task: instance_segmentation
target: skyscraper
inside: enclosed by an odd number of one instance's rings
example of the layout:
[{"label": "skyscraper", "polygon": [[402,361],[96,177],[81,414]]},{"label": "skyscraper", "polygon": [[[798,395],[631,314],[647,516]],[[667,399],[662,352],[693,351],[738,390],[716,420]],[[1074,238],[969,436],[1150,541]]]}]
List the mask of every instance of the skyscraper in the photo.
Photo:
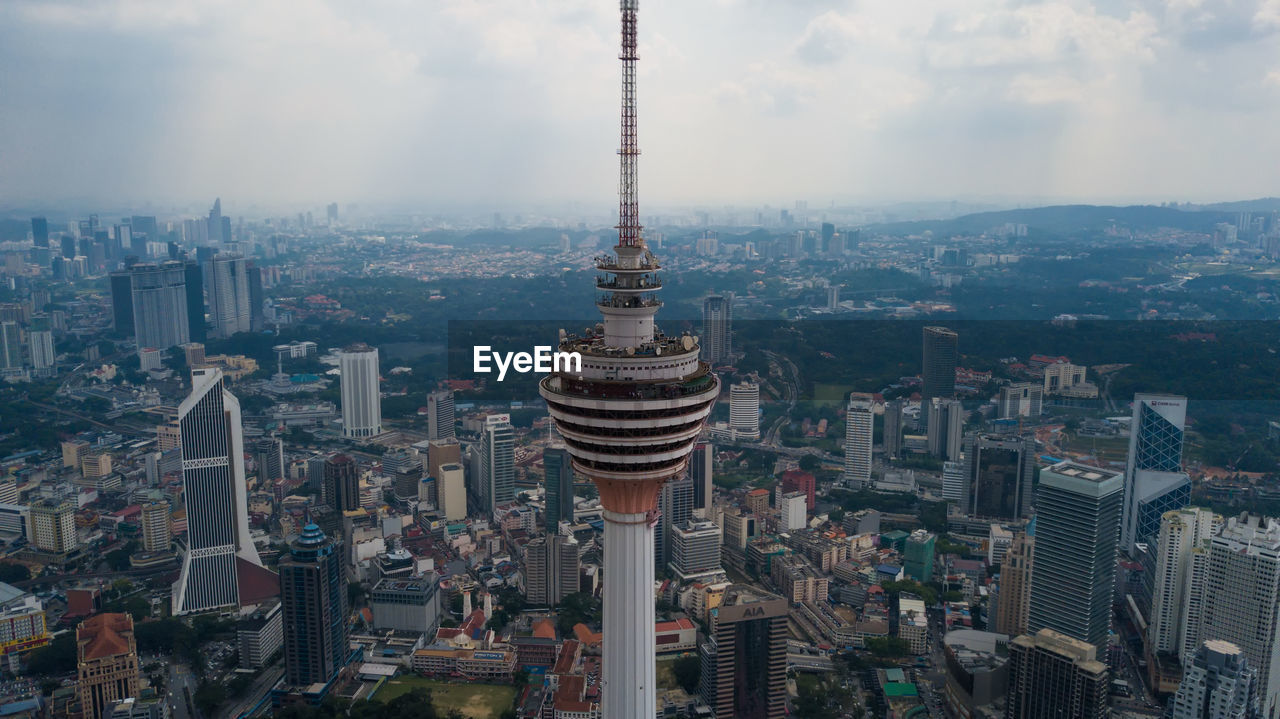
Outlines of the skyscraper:
[{"label": "skyscraper", "polygon": [[347,347],[339,354],[343,436],[351,439],[372,437],[382,432],[379,362],[379,354],[377,349],[361,343]]},{"label": "skyscraper", "polygon": [[698,442],[695,446],[689,462],[689,475],[693,483],[693,507],[696,512],[702,511],[705,515],[711,506],[713,498],[713,472],[714,446],[704,442]]},{"label": "skyscraper", "polygon": [[253,260],[248,260],[245,264],[245,275],[248,289],[249,307],[249,327],[252,332],[262,332],[265,326],[264,299],[261,271]]},{"label": "skyscraper", "polygon": [[714,576],[721,572],[721,529],[713,522],[702,520],[689,520],[673,527],[671,539],[672,547],[671,557],[668,567],[680,581],[690,581],[701,578]]},{"label": "skyscraper", "polygon": [[50,498],[30,504],[31,542],[37,549],[52,553],[69,553],[78,547],[78,540],[75,523],[75,516],[76,505],[70,501],[55,501]]},{"label": "skyscraper", "polygon": [[454,400],[453,391],[446,389],[442,389],[430,393],[427,398],[428,422],[428,439],[432,440],[455,437],[455,423]]},{"label": "skyscraper", "polygon": [[1132,556],[1135,544],[1153,539],[1159,531],[1161,518],[1165,512],[1187,506],[1190,500],[1191,483],[1189,477],[1181,471],[1181,464],[1187,399],[1179,396],[1138,394],[1134,397],[1126,475],[1125,503],[1122,528],[1121,547]]},{"label": "skyscraper", "polygon": [[701,694],[717,718],[754,719],[782,719],[786,714],[786,660],[788,603],[785,599],[736,583],[726,590],[721,604],[712,610],[710,638],[702,645]]},{"label": "skyscraper", "polygon": [[657,712],[656,691],[653,528],[649,518],[663,483],[684,474],[693,447],[719,392],[720,382],[706,362],[699,362],[698,340],[691,335],[667,336],[655,326],[654,317],[661,305],[656,292],[661,289],[660,264],[643,240],[638,203],[635,85],[637,0],[622,0],[623,102],[618,245],[597,263],[597,306],[603,316],[603,325],[580,336],[566,335],[559,350],[578,352],[583,358],[581,372],[557,371],[540,381],[540,393],[573,459],[574,469],[594,482],[599,492],[604,523],[603,715],[615,719],[651,719]]},{"label": "skyscraper", "polygon": [[903,404],[900,399],[886,401],[884,411],[883,434],[882,440],[886,460],[896,459],[900,455],[902,436],[902,414]]},{"label": "skyscraper", "polygon": [[576,540],[571,536],[552,534],[530,540],[525,549],[526,583],[526,596],[529,603],[538,606],[556,606],[566,596],[579,591],[580,560],[580,549]]},{"label": "skyscraper", "polygon": [[573,470],[570,456],[566,447],[562,444],[557,444],[545,449],[543,456],[545,483],[545,526],[548,533],[555,534],[559,532],[559,522],[564,521],[572,522],[574,518],[574,499]]},{"label": "skyscraper", "polygon": [[447,521],[457,521],[466,517],[467,513],[465,478],[464,470],[461,464],[457,462],[451,462],[440,465],[438,474],[435,478],[437,485],[437,497],[439,509]]},{"label": "skyscraper", "polygon": [[693,518],[693,482],[686,472],[684,476],[673,479],[664,484],[659,494],[658,504],[659,522],[655,535],[655,561],[657,567],[665,567],[671,559],[671,537],[674,527]]},{"label": "skyscraper", "polygon": [[282,443],[280,439],[273,437],[263,437],[254,443],[254,458],[260,483],[264,484],[272,480],[283,478],[285,468]]},{"label": "skyscraper", "polygon": [[1050,629],[1042,629],[1035,634],[1015,637],[1009,644],[1009,672],[1005,719],[1047,719],[1059,717],[1077,719],[1104,719],[1111,714],[1108,704],[1109,677],[1106,665],[1097,659],[1097,647]]},{"label": "skyscraper", "polygon": [[[1258,673],[1260,703],[1263,716],[1272,719],[1280,715],[1280,568],[1280,521],[1249,514],[1228,518],[1219,533],[1210,540],[1205,569],[1200,581],[1189,581],[1188,604],[1201,603],[1201,619],[1193,646],[1204,640],[1225,640],[1238,646]],[[1190,635],[1192,628],[1187,626],[1186,633]]]},{"label": "skyscraper", "polygon": [[1043,389],[1039,383],[1022,382],[1009,384],[1001,388],[998,399],[998,414],[1000,418],[1015,418],[1026,417],[1034,420],[1040,418],[1042,407]]},{"label": "skyscraper", "polygon": [[906,539],[904,551],[904,571],[907,577],[922,583],[929,583],[932,579],[936,539],[935,535],[923,529],[916,529]]},{"label": "skyscraper", "polygon": [[851,486],[860,487],[867,485],[871,480],[874,428],[874,402],[872,396],[862,393],[852,393],[849,398],[846,414],[846,435],[844,445],[844,481]]},{"label": "skyscraper", "polygon": [[927,425],[927,448],[930,455],[949,461],[958,461],[962,452],[964,427],[967,415],[960,400],[935,398],[922,405]]},{"label": "skyscraper", "polygon": [[34,329],[29,332],[29,341],[31,364],[37,375],[43,376],[52,374],[56,363],[56,354],[53,341],[52,331],[48,329]]},{"label": "skyscraper", "polygon": [[1201,645],[1185,668],[1183,678],[1170,704],[1171,719],[1256,719],[1260,717],[1257,672],[1239,647],[1227,641],[1211,640]]},{"label": "skyscraper", "polygon": [[1034,555],[1035,539],[1021,531],[1013,540],[1000,566],[998,604],[996,615],[995,632],[1011,636],[1025,634],[1028,629],[1032,577],[1034,570]]},{"label": "skyscraper", "polygon": [[1035,570],[1032,575],[1031,598],[1028,628],[1032,633],[1047,628],[1105,649],[1109,630],[1116,568],[1116,548],[1123,492],[1123,475],[1112,471],[1064,461],[1042,470],[1036,504]]},{"label": "skyscraper", "polygon": [[491,514],[496,507],[513,502],[515,498],[514,472],[514,430],[511,424],[509,414],[488,415],[482,433],[480,445],[482,474],[479,486],[481,499],[484,511]]},{"label": "skyscraper", "polygon": [[325,686],[322,691],[308,693],[325,695],[349,659],[347,589],[343,574],[341,544],[329,538],[314,524],[308,524],[299,537],[292,542],[289,555],[281,560],[280,569],[285,655],[285,682],[292,687],[307,688],[317,684]]},{"label": "skyscraper", "polygon": [[179,406],[178,415],[183,481],[183,495],[187,518],[187,542],[179,577],[172,590],[173,614],[178,615],[237,605],[241,600],[243,590],[265,571],[249,533],[243,439],[239,401],[225,387],[221,370],[213,367],[192,370],[192,392]]},{"label": "skyscraper", "polygon": [[1222,517],[1208,510],[1188,507],[1183,509],[1166,512],[1162,518],[1158,541],[1153,548],[1156,553],[1156,570],[1152,579],[1153,589],[1147,636],[1148,646],[1157,653],[1178,654],[1182,645],[1183,623],[1186,613],[1188,581],[1190,575],[1193,550],[1206,546],[1211,538],[1221,527]]},{"label": "skyscraper", "polygon": [[207,338],[207,331],[205,313],[204,290],[204,271],[200,263],[193,261],[184,261],[184,270],[186,277],[186,290],[187,298],[186,302],[188,319],[188,332],[191,342],[203,343]]},{"label": "skyscraper", "polygon": [[703,301],[703,334],[701,341],[703,360],[713,365],[727,361],[732,352],[732,296],[720,295],[710,295]]},{"label": "skyscraper", "polygon": [[20,371],[23,365],[22,359],[20,326],[17,322],[11,321],[0,322],[0,371],[9,370],[16,372]]},{"label": "skyscraper", "polygon": [[1024,438],[1008,435],[984,435],[970,435],[965,441],[966,480],[960,503],[961,512],[968,516],[1004,520],[1014,520],[1029,517],[1032,501],[1032,483],[1036,468],[1035,440],[1030,437]]},{"label": "skyscraper", "polygon": [[126,271],[130,274],[134,333],[138,347],[164,349],[191,341],[189,332],[185,267],[181,262],[166,262],[159,265],[139,264]]},{"label": "skyscraper", "polygon": [[238,254],[218,253],[208,262],[210,307],[216,337],[228,338],[237,333],[251,331],[251,298],[246,259]]},{"label": "skyscraper", "polygon": [[923,329],[922,399],[926,401],[936,397],[949,398],[955,395],[955,372],[958,361],[958,335],[951,330],[943,327],[930,326]]},{"label": "skyscraper", "polygon": [[729,424],[734,433],[738,437],[749,439],[758,439],[760,435],[759,424],[759,385],[752,382],[744,382],[730,386],[730,415]]},{"label": "skyscraper", "polygon": [[78,663],[77,690],[83,719],[102,719],[111,715],[110,708],[117,701],[139,695],[139,666],[132,616],[121,613],[102,613],[90,617],[76,628],[76,639]]},{"label": "skyscraper", "polygon": [[337,454],[325,460],[323,467],[323,492],[326,503],[339,513],[359,509],[359,469],[356,461],[346,454]]},{"label": "skyscraper", "polygon": [[49,245],[49,236],[48,223],[46,217],[32,217],[31,221],[33,241],[34,245],[39,248],[47,248]]}]

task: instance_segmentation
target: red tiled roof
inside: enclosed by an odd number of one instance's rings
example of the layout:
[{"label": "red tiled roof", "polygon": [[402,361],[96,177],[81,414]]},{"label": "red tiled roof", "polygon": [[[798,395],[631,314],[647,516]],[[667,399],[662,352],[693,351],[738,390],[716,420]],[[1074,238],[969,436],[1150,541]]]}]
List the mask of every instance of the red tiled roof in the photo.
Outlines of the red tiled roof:
[{"label": "red tiled roof", "polygon": [[556,636],[556,631],[554,623],[549,619],[545,618],[534,622],[532,629],[533,636],[555,640]]},{"label": "red tiled roof", "polygon": [[124,634],[133,634],[133,621],[129,615],[120,613],[104,613],[90,617],[78,627],[76,632],[77,642],[80,647],[80,660],[87,661],[125,654],[130,652],[130,641]]}]

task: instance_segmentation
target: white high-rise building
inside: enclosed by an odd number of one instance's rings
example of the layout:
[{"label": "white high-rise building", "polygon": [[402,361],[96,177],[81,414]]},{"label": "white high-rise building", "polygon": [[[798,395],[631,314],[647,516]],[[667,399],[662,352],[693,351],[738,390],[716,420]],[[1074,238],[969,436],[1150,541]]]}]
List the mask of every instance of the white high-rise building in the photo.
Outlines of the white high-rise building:
[{"label": "white high-rise building", "polygon": [[141,520],[143,540],[143,547],[146,552],[169,552],[171,540],[170,507],[168,501],[161,500],[144,505],[141,509]]},{"label": "white high-rise building", "polygon": [[264,570],[249,532],[243,438],[239,402],[226,388],[221,370],[216,368],[199,368],[192,371],[192,392],[179,406],[178,415],[183,481],[183,495],[187,519],[187,540],[179,577],[172,590],[172,614],[179,615],[237,605],[241,599],[240,575]]},{"label": "white high-rise building", "polygon": [[251,301],[247,262],[242,255],[219,253],[208,262],[210,299],[209,304],[214,326],[214,335],[226,339],[237,333],[251,331]]},{"label": "white high-rise building", "polygon": [[134,330],[137,347],[165,349],[190,342],[186,269],[183,262],[170,261],[158,265],[148,264],[136,265],[129,271]]},{"label": "white high-rise building", "polygon": [[1262,715],[1268,719],[1280,718],[1280,539],[1280,521],[1247,514],[1228,519],[1219,534],[1211,539],[1202,582],[1189,588],[1202,603],[1198,641],[1225,640],[1238,646],[1258,673]]},{"label": "white high-rise building", "polygon": [[1257,672],[1239,647],[1227,641],[1211,640],[1202,644],[1185,667],[1183,678],[1170,705],[1172,719],[1253,719],[1258,716],[1259,702]]},{"label": "white high-rise building", "polygon": [[428,440],[435,440],[455,437],[455,419],[454,398],[453,391],[446,389],[442,389],[429,394],[427,399],[428,421]]},{"label": "white high-rise building", "polygon": [[850,485],[865,486],[870,483],[873,451],[874,423],[874,401],[870,395],[859,393],[852,393],[847,404],[844,470],[844,481]]},{"label": "white high-rise building", "polygon": [[1154,548],[1157,553],[1150,616],[1148,620],[1148,645],[1159,653],[1180,653],[1183,636],[1183,621],[1186,609],[1187,582],[1191,563],[1192,550],[1205,545],[1221,526],[1222,517],[1208,510],[1195,508],[1167,511],[1163,517],[1158,541]]},{"label": "white high-rise building", "polygon": [[922,404],[921,410],[927,419],[927,447],[930,455],[949,461],[958,461],[963,451],[963,430],[966,417],[961,401],[934,397],[928,402]]},{"label": "white high-rise building", "polygon": [[730,386],[730,426],[736,436],[751,439],[756,439],[760,437],[759,422],[759,385],[751,382],[744,382]]},{"label": "white high-rise building", "polygon": [[440,465],[439,476],[434,479],[437,484],[437,498],[439,509],[447,521],[458,521],[464,519],[467,513],[466,494],[464,470],[460,463],[452,462]]},{"label": "white high-rise building", "polygon": [[377,349],[364,344],[356,344],[346,348],[339,355],[341,394],[341,406],[343,422],[343,436],[349,438],[368,438],[382,433],[379,363],[379,354]]},{"label": "white high-rise building", "polygon": [[959,504],[964,498],[967,487],[967,461],[945,461],[943,465],[942,495],[945,500]]},{"label": "white high-rise building", "polygon": [[514,430],[510,422],[510,414],[495,414],[487,416],[481,438],[480,447],[481,467],[482,473],[479,486],[481,503],[485,511],[492,513],[496,507],[515,501],[514,468]]},{"label": "white high-rise building", "polygon": [[10,370],[16,372],[22,369],[22,361],[20,327],[17,322],[11,321],[0,322],[0,370]]},{"label": "white high-rise building", "polygon": [[56,361],[56,354],[53,341],[52,330],[32,330],[29,334],[29,341],[32,367],[39,373],[48,373],[54,368]]},{"label": "white high-rise building", "polygon": [[783,531],[793,531],[807,526],[807,495],[802,492],[792,492],[783,494],[779,509],[781,523]]},{"label": "white high-rise building", "polygon": [[1165,512],[1187,506],[1190,500],[1191,480],[1181,469],[1183,442],[1187,401],[1185,397],[1177,396],[1139,394],[1134,398],[1125,481],[1124,513],[1122,519],[1121,549],[1133,556],[1135,544],[1152,540],[1159,532],[1161,519]]}]

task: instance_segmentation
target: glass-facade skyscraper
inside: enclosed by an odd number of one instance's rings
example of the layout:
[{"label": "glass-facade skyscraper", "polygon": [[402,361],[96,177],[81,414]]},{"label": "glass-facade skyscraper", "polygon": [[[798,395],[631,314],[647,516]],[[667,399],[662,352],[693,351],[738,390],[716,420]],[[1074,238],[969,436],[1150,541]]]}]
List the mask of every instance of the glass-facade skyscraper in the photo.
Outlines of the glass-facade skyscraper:
[{"label": "glass-facade skyscraper", "polygon": [[1155,540],[1159,532],[1161,519],[1165,512],[1184,508],[1190,503],[1191,481],[1181,469],[1187,399],[1180,396],[1138,394],[1134,397],[1128,457],[1125,478],[1125,502],[1122,528],[1121,547],[1132,556],[1135,544]]},{"label": "glass-facade skyscraper", "polygon": [[299,537],[292,542],[289,555],[280,561],[281,596],[283,615],[286,683],[294,687],[325,686],[324,694],[346,664],[349,656],[347,628],[348,622],[347,589],[342,567],[341,543],[330,539],[316,524],[308,524]]}]

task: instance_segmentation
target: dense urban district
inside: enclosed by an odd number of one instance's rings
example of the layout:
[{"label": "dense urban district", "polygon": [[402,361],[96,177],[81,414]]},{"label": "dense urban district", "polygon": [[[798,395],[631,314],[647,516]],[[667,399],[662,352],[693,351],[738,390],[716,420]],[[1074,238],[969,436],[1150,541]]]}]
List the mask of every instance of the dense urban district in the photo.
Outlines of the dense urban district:
[{"label": "dense urban district", "polygon": [[[1280,199],[1212,206],[1058,207],[960,214],[961,208],[720,208],[647,217],[646,244],[665,264],[643,282],[663,289],[662,338],[693,337],[722,388],[683,475],[664,483],[646,520],[653,533],[654,652],[659,717],[1277,717],[1280,695]],[[575,466],[583,447],[553,423],[536,375],[477,374],[469,360],[475,344],[524,349],[598,337],[600,307],[620,307],[624,280],[608,274],[617,218],[536,213],[478,218],[376,213],[335,204],[291,217],[237,217],[216,202],[208,211],[0,218],[0,653],[0,716],[133,719],[351,716],[575,719],[602,716],[602,597],[628,579],[608,573],[601,496]]]}]

